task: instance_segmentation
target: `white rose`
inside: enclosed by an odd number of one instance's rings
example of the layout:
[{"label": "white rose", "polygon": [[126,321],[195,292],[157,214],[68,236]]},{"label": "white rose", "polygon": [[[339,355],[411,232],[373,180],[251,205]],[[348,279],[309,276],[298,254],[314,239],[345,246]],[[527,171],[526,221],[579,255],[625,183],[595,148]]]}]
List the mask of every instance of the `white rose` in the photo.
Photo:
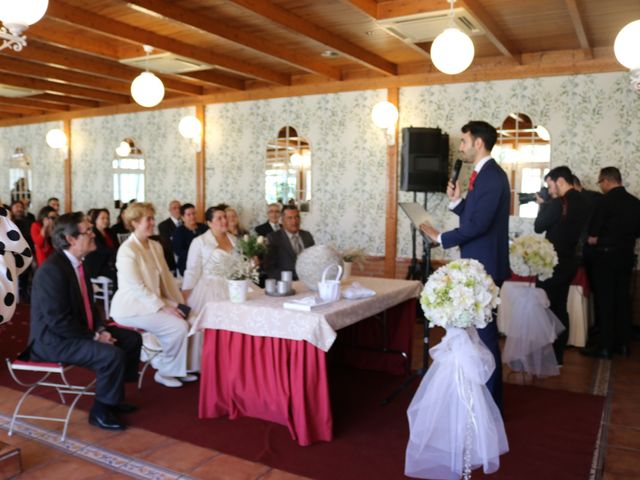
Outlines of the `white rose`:
[{"label": "white rose", "polygon": [[261,245],[264,244],[264,237],[261,235],[257,237],[257,243]]},{"label": "white rose", "polygon": [[243,237],[243,239],[246,243],[247,242],[250,240],[250,236],[247,234],[246,233]]}]

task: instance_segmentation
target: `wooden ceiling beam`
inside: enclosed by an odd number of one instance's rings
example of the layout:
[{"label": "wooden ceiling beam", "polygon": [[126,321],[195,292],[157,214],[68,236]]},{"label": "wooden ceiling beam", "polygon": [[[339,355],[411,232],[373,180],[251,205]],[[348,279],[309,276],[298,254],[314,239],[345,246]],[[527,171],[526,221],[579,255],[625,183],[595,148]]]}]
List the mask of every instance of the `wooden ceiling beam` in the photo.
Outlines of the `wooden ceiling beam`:
[{"label": "wooden ceiling beam", "polygon": [[480,24],[479,26],[484,30],[484,34],[503,55],[511,58],[519,64],[521,63],[521,59],[515,44],[511,41],[497,24],[493,18],[477,0],[458,0],[457,4],[465,8]]},{"label": "wooden ceiling beam", "polygon": [[[385,19],[430,12],[447,10],[450,4],[445,0],[414,0],[410,1],[404,0],[388,0],[377,3],[377,13],[373,18],[381,19]],[[359,5],[363,0],[350,0],[351,3],[365,11],[367,11]]]},{"label": "wooden ceiling beam", "polygon": [[281,7],[271,3],[259,0],[231,0],[235,3],[261,16],[286,27],[298,34],[311,39],[343,54],[357,62],[389,76],[397,75],[397,65],[351,42],[339,37],[325,29],[296,15]]},{"label": "wooden ceiling beam", "polygon": [[292,82],[290,76],[256,65],[252,65],[229,56],[216,53],[208,49],[189,44],[145,30],[75,7],[59,2],[53,2],[48,6],[47,16],[52,17],[76,25],[80,25],[84,28],[103,33],[114,37],[152,46],[170,52],[253,77],[260,78],[269,82],[282,85],[288,85]]},{"label": "wooden ceiling beam", "polygon": [[0,70],[42,79],[47,80],[56,80],[64,82],[111,92],[117,92],[126,95],[130,95],[130,85],[124,82],[108,78],[85,74],[74,71],[16,59],[5,56],[0,56]]},{"label": "wooden ceiling beam", "polygon": [[0,103],[0,110],[6,112],[22,114],[31,115],[40,115],[46,113],[42,110],[21,106],[17,106],[3,103]]},{"label": "wooden ceiling beam", "polygon": [[24,116],[20,114],[18,114],[0,111],[0,120],[10,119],[14,119],[21,118]]},{"label": "wooden ceiling beam", "polygon": [[361,10],[373,18],[378,18],[378,2],[375,0],[341,0],[345,3],[350,4]]},{"label": "wooden ceiling beam", "polygon": [[89,108],[95,108],[103,106],[103,102],[96,101],[83,98],[79,98],[74,96],[52,93],[44,93],[29,97],[30,99],[34,99],[39,100],[66,105],[74,105]]},{"label": "wooden ceiling beam", "polygon": [[66,111],[70,110],[68,106],[51,103],[43,101],[33,100],[32,97],[27,98],[23,97],[6,97],[0,96],[0,103],[7,104],[29,107],[36,109],[47,111]]},{"label": "wooden ceiling beam", "polygon": [[289,49],[278,46],[268,39],[249,34],[203,15],[196,11],[181,7],[172,2],[164,0],[129,0],[128,3],[137,5],[153,13],[161,15],[166,18],[198,29],[267,55],[309,72],[317,73],[335,80],[341,80],[341,74],[340,70],[312,57],[294,52]]},{"label": "wooden ceiling beam", "polygon": [[207,83],[230,88],[236,90],[245,90],[245,84],[244,80],[229,76],[213,70],[205,70],[201,71],[189,72],[180,75],[199,80]]},{"label": "wooden ceiling beam", "polygon": [[130,97],[124,95],[77,86],[29,77],[21,76],[3,72],[1,75],[2,83],[13,86],[35,89],[36,90],[50,91],[73,95],[110,103],[130,103]]},{"label": "wooden ceiling beam", "polygon": [[581,48],[585,50],[590,51],[591,48],[585,31],[584,24],[581,17],[578,5],[577,4],[577,0],[565,0],[566,5]]},{"label": "wooden ceiling beam", "polygon": [[[8,51],[8,55],[24,59],[86,72],[122,80],[129,83],[142,71],[133,67],[79,52],[31,40],[28,47],[19,52]],[[204,93],[202,87],[178,80],[169,75],[157,74],[164,84],[166,89],[179,93],[191,95],[200,95]]]}]

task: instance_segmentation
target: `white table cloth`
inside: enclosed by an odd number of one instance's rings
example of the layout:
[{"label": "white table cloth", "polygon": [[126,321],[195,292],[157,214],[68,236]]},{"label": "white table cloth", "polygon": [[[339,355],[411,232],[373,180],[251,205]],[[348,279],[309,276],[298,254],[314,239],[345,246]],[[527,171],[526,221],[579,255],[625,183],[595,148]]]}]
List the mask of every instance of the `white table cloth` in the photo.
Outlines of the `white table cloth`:
[{"label": "white table cloth", "polygon": [[283,309],[283,302],[314,294],[301,282],[294,282],[295,296],[275,297],[266,296],[263,291],[256,288],[248,294],[247,302],[241,303],[233,303],[229,301],[209,302],[196,318],[191,329],[191,334],[206,328],[225,330],[257,336],[272,337],[295,340],[304,340],[324,351],[328,351],[336,338],[336,331],[388,309],[420,294],[422,287],[421,282],[367,277],[352,277],[342,285],[343,288],[356,281],[362,285],[375,291],[376,295],[367,299],[353,300],[341,299],[335,302],[315,308],[308,312]]}]

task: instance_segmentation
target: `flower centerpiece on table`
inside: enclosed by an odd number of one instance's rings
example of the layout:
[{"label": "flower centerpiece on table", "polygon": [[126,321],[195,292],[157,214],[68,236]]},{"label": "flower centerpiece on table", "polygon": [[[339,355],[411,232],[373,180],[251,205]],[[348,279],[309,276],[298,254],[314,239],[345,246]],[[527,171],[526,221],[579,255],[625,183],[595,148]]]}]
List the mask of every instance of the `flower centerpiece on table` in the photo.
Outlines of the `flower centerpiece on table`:
[{"label": "flower centerpiece on table", "polygon": [[215,261],[208,262],[205,266],[205,273],[222,277],[228,280],[258,280],[258,269],[254,264],[250,258],[238,251],[235,251],[229,254],[216,256]]},{"label": "flower centerpiece on table", "polygon": [[246,234],[238,239],[236,246],[239,251],[248,258],[261,257],[267,252],[267,245],[266,238],[261,235]]},{"label": "flower centerpiece on table", "polygon": [[476,328],[484,328],[492,319],[492,311],[499,302],[497,287],[478,260],[462,259],[451,262],[435,271],[429,278],[421,295],[420,302],[426,317],[433,326],[440,326],[446,329],[446,334],[438,345],[429,350],[433,363],[421,383],[407,411],[410,428],[410,435],[406,453],[405,476],[434,479],[470,478],[473,468],[483,467],[484,473],[494,473],[499,467],[499,456],[508,451],[508,444],[501,415],[485,384],[495,369],[495,361],[492,354],[479,338]]},{"label": "flower centerpiece on table", "polygon": [[517,275],[526,277],[535,276],[542,281],[546,280],[552,277],[554,268],[558,262],[558,258],[552,244],[548,240],[543,237],[535,235],[525,235],[519,237],[510,244],[509,251],[509,257],[511,269]]}]

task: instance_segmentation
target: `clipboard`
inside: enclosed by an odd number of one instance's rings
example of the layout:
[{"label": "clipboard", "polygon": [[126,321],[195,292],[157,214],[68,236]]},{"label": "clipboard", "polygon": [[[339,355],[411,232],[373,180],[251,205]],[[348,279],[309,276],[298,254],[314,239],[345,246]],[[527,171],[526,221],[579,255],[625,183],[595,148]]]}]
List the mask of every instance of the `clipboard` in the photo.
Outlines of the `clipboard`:
[{"label": "clipboard", "polygon": [[408,217],[412,224],[425,240],[427,240],[432,246],[439,245],[439,244],[431,239],[420,229],[420,225],[425,222],[434,225],[434,223],[429,213],[425,210],[423,206],[415,202],[399,202],[399,205]]}]

